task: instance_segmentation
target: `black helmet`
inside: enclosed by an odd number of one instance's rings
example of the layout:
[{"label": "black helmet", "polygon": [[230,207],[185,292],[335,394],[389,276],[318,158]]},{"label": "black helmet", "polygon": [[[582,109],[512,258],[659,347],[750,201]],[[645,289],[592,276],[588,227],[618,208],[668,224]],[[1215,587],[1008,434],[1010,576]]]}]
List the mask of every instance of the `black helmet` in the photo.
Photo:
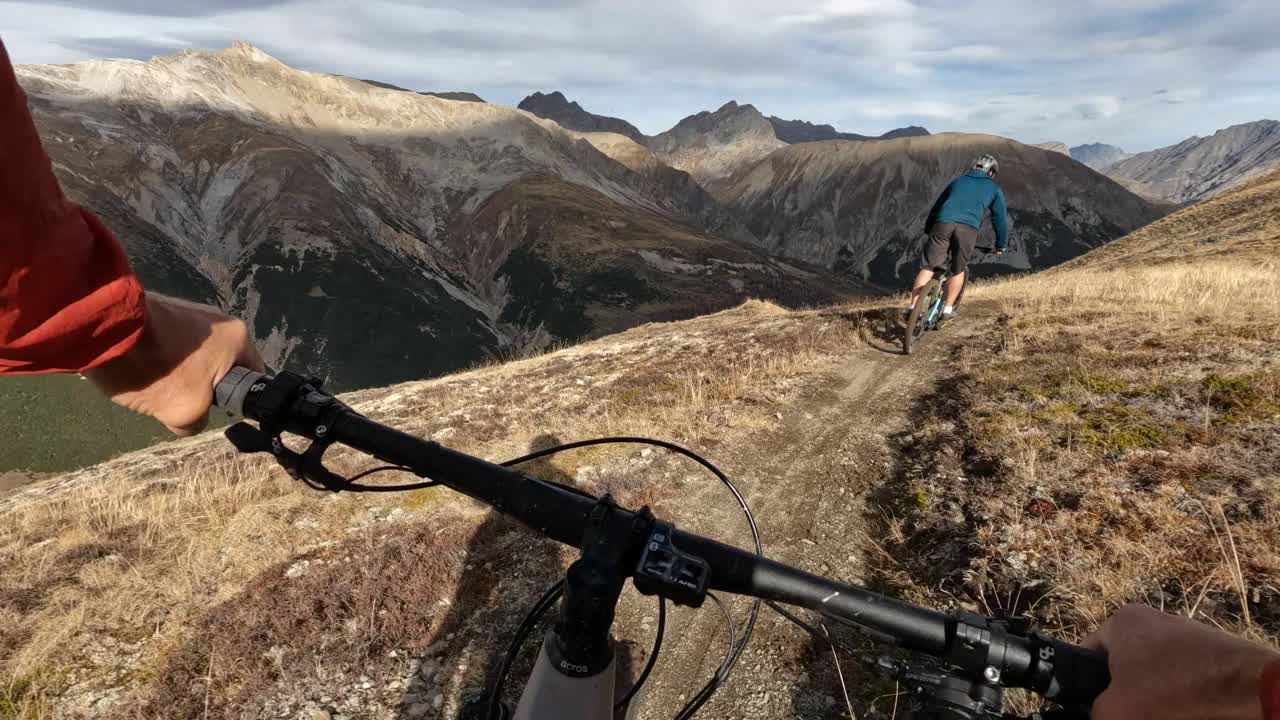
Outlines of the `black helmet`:
[{"label": "black helmet", "polygon": [[973,162],[973,168],[981,170],[994,177],[998,174],[998,160],[991,154],[987,153],[980,156]]}]

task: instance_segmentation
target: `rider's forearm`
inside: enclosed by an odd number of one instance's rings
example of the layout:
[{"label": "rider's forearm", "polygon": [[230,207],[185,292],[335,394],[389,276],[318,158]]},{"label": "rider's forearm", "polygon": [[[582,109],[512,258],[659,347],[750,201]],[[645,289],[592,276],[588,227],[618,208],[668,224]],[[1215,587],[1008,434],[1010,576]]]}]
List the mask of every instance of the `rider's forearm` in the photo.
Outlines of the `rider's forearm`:
[{"label": "rider's forearm", "polygon": [[998,190],[991,208],[992,225],[997,237],[996,246],[996,250],[1002,251],[1007,249],[1008,245],[1008,219],[1006,203],[1003,193]]},{"label": "rider's forearm", "polygon": [[83,371],[125,354],[141,335],[144,319],[143,291],[115,237],[95,216],[65,199],[40,140],[5,49],[0,42],[0,167],[0,374]]}]

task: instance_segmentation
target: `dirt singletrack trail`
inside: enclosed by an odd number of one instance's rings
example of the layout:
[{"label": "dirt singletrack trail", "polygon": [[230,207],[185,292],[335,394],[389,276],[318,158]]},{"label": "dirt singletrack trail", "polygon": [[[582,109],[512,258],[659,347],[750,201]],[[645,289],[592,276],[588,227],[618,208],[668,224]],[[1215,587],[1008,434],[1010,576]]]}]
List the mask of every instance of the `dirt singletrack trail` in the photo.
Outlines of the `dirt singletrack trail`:
[{"label": "dirt singletrack trail", "polygon": [[[739,485],[755,514],[766,555],[809,571],[856,584],[865,584],[871,564],[892,561],[877,556],[877,523],[867,521],[882,511],[870,499],[900,472],[897,438],[912,431],[917,400],[933,391],[938,380],[951,372],[947,361],[992,311],[975,303],[962,320],[931,336],[912,356],[902,355],[896,309],[863,313],[864,341],[814,377],[792,406],[782,411],[781,426],[758,433],[751,440],[718,449],[714,459]],[[829,649],[767,608],[761,609],[754,636],[729,681],[697,716],[709,718],[832,718],[849,716]],[[678,609],[670,615],[664,654],[645,694],[638,717],[650,720],[672,717],[684,694],[696,691],[721,663],[727,640],[722,617],[710,602],[700,612]],[[718,484],[712,483],[697,503],[712,515],[718,538],[750,549],[752,541],[740,509]],[[739,624],[746,620],[750,602],[734,597],[729,603]],[[840,657],[846,681],[856,684],[859,670],[851,667],[854,658]],[[630,630],[625,614],[620,614],[620,634]],[[857,687],[848,688],[856,703]]]}]

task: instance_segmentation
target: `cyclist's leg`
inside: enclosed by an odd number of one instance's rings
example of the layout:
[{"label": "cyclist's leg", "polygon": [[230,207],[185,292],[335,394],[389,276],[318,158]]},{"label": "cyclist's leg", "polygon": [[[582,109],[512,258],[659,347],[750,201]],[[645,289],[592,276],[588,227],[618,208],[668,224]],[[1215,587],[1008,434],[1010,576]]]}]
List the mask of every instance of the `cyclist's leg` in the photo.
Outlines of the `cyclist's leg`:
[{"label": "cyclist's leg", "polygon": [[939,223],[934,226],[926,241],[921,257],[920,271],[917,275],[913,286],[910,307],[914,307],[922,290],[932,279],[936,268],[943,267],[946,263],[946,258],[953,229],[953,223]]},{"label": "cyclist's leg", "polygon": [[967,274],[967,267],[974,252],[978,233],[977,229],[961,224],[956,224],[953,234],[950,240],[951,258],[951,263],[950,267],[951,275],[946,288],[945,305],[950,307],[954,306],[960,296]]},{"label": "cyclist's leg", "polygon": [[962,272],[949,276],[946,288],[946,297],[944,305],[948,307],[954,307],[958,300],[964,283],[966,278],[967,272]]},{"label": "cyclist's leg", "polygon": [[913,284],[910,300],[908,308],[914,308],[923,289],[933,278],[934,272],[932,269],[922,268],[918,273]]}]

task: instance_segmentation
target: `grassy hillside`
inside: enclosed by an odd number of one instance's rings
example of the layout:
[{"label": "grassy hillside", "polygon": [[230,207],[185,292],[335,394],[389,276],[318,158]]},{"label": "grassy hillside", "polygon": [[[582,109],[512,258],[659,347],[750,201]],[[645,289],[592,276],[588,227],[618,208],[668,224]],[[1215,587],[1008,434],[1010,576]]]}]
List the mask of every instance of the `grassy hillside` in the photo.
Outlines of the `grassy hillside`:
[{"label": "grassy hillside", "polygon": [[1280,500],[1280,278],[1271,262],[1280,250],[1280,175],[1273,175],[1162,220],[1056,271],[976,289],[973,298],[995,302],[1000,313],[983,346],[966,346],[958,361],[967,371],[957,380],[949,401],[960,425],[952,437],[933,440],[963,447],[961,468],[994,467],[990,479],[933,488],[941,498],[968,497],[978,544],[968,549],[968,577],[992,580],[993,589],[1027,607],[1055,608],[1053,620],[1067,627],[1093,626],[1118,602],[1134,599],[1210,621],[1260,639],[1273,639],[1280,628],[1280,524],[1272,510]]},{"label": "grassy hillside", "polygon": [[[1081,635],[1124,601],[1139,601],[1204,619],[1263,640],[1280,633],[1280,554],[1280,524],[1270,510],[1280,502],[1280,278],[1247,262],[1221,260],[1216,262],[1053,273],[976,289],[968,302],[994,302],[999,316],[978,342],[965,344],[953,360],[961,370],[928,405],[931,416],[950,424],[928,426],[911,442],[920,481],[911,488],[927,501],[911,513],[895,555],[903,563],[902,585],[932,598],[931,587],[949,586],[992,603],[1045,614],[1049,624]],[[943,515],[961,507],[961,522]]]}]

